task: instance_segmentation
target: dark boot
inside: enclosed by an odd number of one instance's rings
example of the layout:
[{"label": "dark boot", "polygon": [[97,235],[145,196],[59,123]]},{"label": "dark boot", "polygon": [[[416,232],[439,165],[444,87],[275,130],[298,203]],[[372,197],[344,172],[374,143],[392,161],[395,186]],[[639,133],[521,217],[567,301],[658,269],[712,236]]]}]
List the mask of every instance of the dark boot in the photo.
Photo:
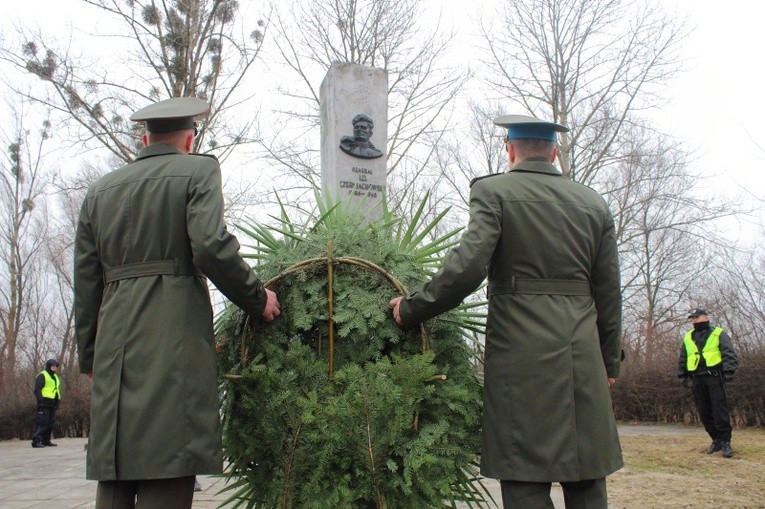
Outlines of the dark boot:
[{"label": "dark boot", "polygon": [[713,453],[721,450],[723,446],[722,447],[722,442],[721,442],[717,440],[713,440],[711,444],[706,451],[706,454],[713,454]]},{"label": "dark boot", "polygon": [[46,446],[41,442],[36,441],[32,441],[32,447],[35,448],[42,448]]},{"label": "dark boot", "polygon": [[730,442],[722,442],[721,446],[722,452],[722,456],[726,458],[730,458],[733,456],[733,452],[731,447]]},{"label": "dark boot", "polygon": [[58,445],[50,441],[45,441],[47,442],[43,442],[43,446],[54,447]]}]

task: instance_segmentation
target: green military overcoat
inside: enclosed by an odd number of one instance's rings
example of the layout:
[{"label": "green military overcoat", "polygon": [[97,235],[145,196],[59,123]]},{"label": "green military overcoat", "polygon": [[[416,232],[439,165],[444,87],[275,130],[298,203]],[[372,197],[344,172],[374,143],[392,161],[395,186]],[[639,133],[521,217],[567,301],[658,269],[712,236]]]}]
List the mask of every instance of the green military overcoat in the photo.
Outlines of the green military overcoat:
[{"label": "green military overcoat", "polygon": [[621,358],[621,309],[620,280],[613,220],[605,201],[593,190],[564,177],[549,163],[535,160],[523,162],[507,173],[477,180],[471,188],[469,224],[458,246],[446,256],[443,267],[422,289],[411,294],[401,302],[400,313],[405,324],[414,324],[456,306],[488,276],[488,314],[486,338],[481,472],[485,477],[529,482],[572,481],[601,478],[621,468],[622,460],[607,378],[618,378]]},{"label": "green military overcoat", "polygon": [[75,316],[80,368],[82,373],[92,373],[91,418],[86,477],[98,480],[129,480],[167,478],[222,472],[222,458],[212,308],[205,275],[234,303],[255,317],[261,315],[266,303],[265,290],[251,268],[240,257],[238,240],[228,232],[224,223],[220,168],[216,158],[182,154],[166,143],[144,147],[134,162],[103,177],[90,188],[82,206],[77,229],[75,249]]}]

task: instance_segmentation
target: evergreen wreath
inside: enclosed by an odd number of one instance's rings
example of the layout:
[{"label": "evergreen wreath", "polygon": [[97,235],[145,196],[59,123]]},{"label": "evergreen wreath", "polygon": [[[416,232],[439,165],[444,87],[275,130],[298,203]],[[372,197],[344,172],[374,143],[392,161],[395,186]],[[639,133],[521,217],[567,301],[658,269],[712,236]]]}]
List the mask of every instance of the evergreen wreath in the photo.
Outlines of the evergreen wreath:
[{"label": "evergreen wreath", "polygon": [[319,201],[316,212],[309,214],[302,227],[289,218],[283,206],[276,227],[249,223],[240,228],[255,242],[251,247],[258,273],[279,296],[283,315],[268,324],[246,317],[231,305],[216,323],[223,394],[223,436],[230,496],[226,503],[237,507],[279,509],[397,509],[454,508],[460,500],[475,508],[490,495],[478,477],[477,459],[480,448],[481,387],[469,342],[471,333],[482,332],[484,314],[472,311],[480,304],[468,304],[414,329],[403,330],[393,321],[388,300],[425,281],[431,272],[439,267],[445,250],[454,245],[458,229],[424,242],[436,229],[446,211],[427,224],[422,220],[426,196],[408,227],[385,211],[382,218],[366,225],[349,205]]}]

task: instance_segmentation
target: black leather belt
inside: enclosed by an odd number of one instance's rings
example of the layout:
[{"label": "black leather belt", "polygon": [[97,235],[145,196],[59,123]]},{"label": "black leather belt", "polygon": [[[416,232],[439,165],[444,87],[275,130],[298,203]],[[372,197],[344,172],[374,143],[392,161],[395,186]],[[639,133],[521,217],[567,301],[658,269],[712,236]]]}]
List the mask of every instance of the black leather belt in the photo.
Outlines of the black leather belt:
[{"label": "black leather belt", "polygon": [[702,370],[704,371],[700,371],[692,373],[692,376],[719,376],[719,371],[717,370]]},{"label": "black leather belt", "polygon": [[123,279],[162,275],[187,276],[205,277],[203,273],[190,262],[176,259],[174,260],[165,260],[140,262],[122,265],[105,269],[103,275],[104,285]]}]

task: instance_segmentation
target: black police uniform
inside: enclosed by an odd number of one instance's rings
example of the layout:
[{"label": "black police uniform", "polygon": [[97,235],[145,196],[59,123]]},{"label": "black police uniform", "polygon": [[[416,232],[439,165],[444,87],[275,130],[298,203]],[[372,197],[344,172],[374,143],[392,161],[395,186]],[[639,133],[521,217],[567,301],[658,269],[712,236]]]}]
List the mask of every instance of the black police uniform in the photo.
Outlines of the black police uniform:
[{"label": "black police uniform", "polygon": [[[726,455],[730,452],[730,444],[732,431],[725,384],[731,381],[738,365],[738,359],[729,336],[724,330],[719,337],[719,344],[722,360],[719,364],[712,366],[707,366],[704,356],[700,355],[699,364],[694,371],[687,371],[687,352],[684,343],[681,348],[678,366],[678,377],[685,379],[691,378],[694,399],[700,418],[705,429],[713,441],[707,452],[712,453],[722,449]],[[708,321],[695,324],[691,336],[700,353],[715,328]]]},{"label": "black police uniform", "polygon": [[[42,390],[46,382],[44,374],[40,372],[35,379],[35,388],[34,392],[37,400],[37,406],[35,420],[35,428],[32,443],[32,447],[56,446],[51,441],[52,430],[55,422],[55,414],[61,400],[58,395],[54,398],[47,398],[42,396]],[[55,359],[51,359],[46,362],[45,370],[54,379],[60,380],[57,374],[51,370],[51,366],[60,364]]]}]

